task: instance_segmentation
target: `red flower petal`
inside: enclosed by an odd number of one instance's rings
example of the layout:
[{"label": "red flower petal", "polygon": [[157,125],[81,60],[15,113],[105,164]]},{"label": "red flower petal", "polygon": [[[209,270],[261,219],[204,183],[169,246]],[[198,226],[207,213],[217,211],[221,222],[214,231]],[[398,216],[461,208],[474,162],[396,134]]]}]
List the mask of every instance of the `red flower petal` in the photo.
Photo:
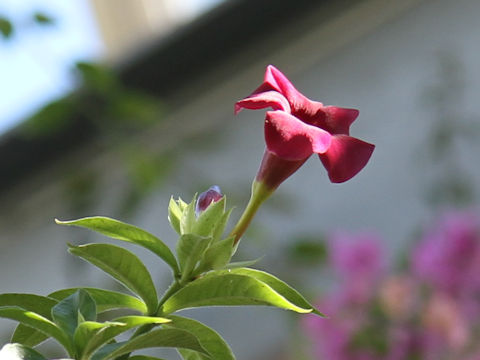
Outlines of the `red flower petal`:
[{"label": "red flower petal", "polygon": [[281,93],[286,97],[292,108],[292,112],[302,108],[307,108],[310,100],[298,91],[289,80],[282,72],[272,65],[269,65],[266,70],[264,78],[264,83],[260,88],[264,87],[268,84],[269,85]]},{"label": "red flower petal", "polygon": [[323,154],[319,154],[320,159],[327,170],[330,180],[334,183],[339,183],[347,181],[358,173],[367,163],[375,147],[376,146],[346,135],[334,135],[331,139],[331,144],[327,151]]},{"label": "red flower petal", "polygon": [[359,111],[355,109],[350,109],[333,106],[325,106],[323,109],[327,115],[325,122],[326,130],[333,134],[340,134],[349,135],[349,127],[359,115]]},{"label": "red flower petal", "polygon": [[282,111],[270,111],[266,113],[265,128],[265,136],[267,147],[274,154],[283,159],[292,161],[305,159],[313,153],[317,153],[321,154],[326,152],[330,145],[332,135],[327,132],[317,127],[306,124],[294,116]]},{"label": "red flower petal", "polygon": [[251,109],[261,109],[271,107],[275,110],[282,110],[290,113],[290,106],[287,99],[283,95],[278,92],[274,91],[268,91],[254,94],[235,103],[235,114],[242,110],[242,108]]}]

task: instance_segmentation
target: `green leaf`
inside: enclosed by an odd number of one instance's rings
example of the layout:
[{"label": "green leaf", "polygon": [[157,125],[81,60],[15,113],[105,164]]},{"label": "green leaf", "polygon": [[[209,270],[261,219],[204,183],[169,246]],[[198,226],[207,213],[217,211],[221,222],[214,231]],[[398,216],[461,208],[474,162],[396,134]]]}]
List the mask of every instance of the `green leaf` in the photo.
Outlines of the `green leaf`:
[{"label": "green leaf", "polygon": [[[173,321],[166,326],[188,331],[198,338],[200,343],[210,355],[211,359],[232,360],[236,360],[230,348],[223,338],[214,330],[198,321],[187,318],[176,316],[168,316]],[[195,359],[196,356],[199,360],[210,359],[197,352],[193,352],[190,350],[179,350],[184,359]]]},{"label": "green leaf", "polygon": [[48,339],[48,336],[41,332],[31,327],[21,324],[19,324],[15,330],[11,340],[13,342],[20,342],[27,346],[33,347]]},{"label": "green leaf", "polygon": [[137,356],[133,356],[129,357],[129,360],[162,360],[162,359],[155,357],[148,356],[144,355],[135,355]]},{"label": "green leaf", "polygon": [[259,262],[263,257],[257,259],[244,261],[234,262],[228,263],[230,264],[225,265],[224,269],[228,269],[243,268],[254,265],[255,264]]},{"label": "green leaf", "polygon": [[196,337],[190,333],[190,332],[178,329],[158,329],[139,336],[130,340],[106,356],[103,360],[113,359],[127,353],[142,349],[156,347],[168,347],[188,349],[193,350],[208,355],[205,349],[201,345]]},{"label": "green leaf", "polygon": [[185,202],[180,198],[179,197],[177,202],[180,209],[182,213],[183,213],[188,206],[188,205],[190,205]]},{"label": "green leaf", "polygon": [[126,341],[122,342],[115,343],[117,342],[115,342],[107,344],[98,350],[91,358],[91,360],[103,360],[107,358],[110,353],[121,347],[127,343]]},{"label": "green leaf", "polygon": [[197,270],[196,269],[196,274],[200,274],[207,271],[211,270],[215,270],[223,268],[227,265],[231,258],[233,250],[234,237],[231,237],[212,244],[206,251]]},{"label": "green leaf", "polygon": [[48,360],[45,357],[33,349],[27,346],[21,344],[15,343],[10,343],[12,344],[7,344],[3,346],[3,347],[0,351],[0,359],[9,360]]},{"label": "green leaf", "polygon": [[[97,312],[100,313],[108,310],[126,308],[136,310],[143,314],[147,313],[148,309],[144,302],[136,297],[118,292],[94,288],[82,288],[92,296],[97,306]],[[35,346],[48,338],[42,333],[30,327],[20,324],[19,324],[12,338],[12,342],[18,342],[30,346]],[[71,288],[67,289],[59,290],[47,296],[57,300],[62,300],[76,292],[80,288]],[[35,308],[27,309],[24,305],[23,308],[34,311],[50,319],[51,319],[51,308],[46,312],[35,311]],[[52,303],[52,307],[58,302],[51,299]]]},{"label": "green leaf", "polygon": [[[147,313],[148,309],[144,302],[136,297],[126,294],[118,292],[95,288],[81,288],[82,289],[88,292],[96,303],[97,309],[97,313],[108,311],[114,309],[131,309],[139,312],[143,314]],[[57,300],[62,300],[79,290],[80,288],[69,288],[56,291],[48,296]]]},{"label": "green leaf", "polygon": [[179,261],[182,275],[181,282],[189,278],[198,261],[202,258],[205,251],[211,242],[211,237],[205,237],[193,234],[185,234],[181,235],[177,245],[177,254]]},{"label": "green leaf", "polygon": [[77,331],[79,334],[76,333],[76,344],[78,349],[83,349],[82,354],[83,357],[87,358],[94,352],[103,345],[109,342],[121,333],[138,326],[150,324],[162,324],[172,322],[168,319],[159,317],[135,316],[124,316],[113,320],[113,322],[103,323],[107,325],[101,326],[93,324],[83,325],[87,323],[81,324]]},{"label": "green leaf", "polygon": [[193,199],[184,209],[182,213],[182,216],[180,220],[180,233],[183,234],[189,234],[193,233],[193,229],[195,225],[196,219],[195,208],[197,195],[195,194],[194,198]]},{"label": "green leaf", "polygon": [[294,311],[301,313],[308,313],[313,310],[310,308],[303,308],[292,303],[279,294],[269,286],[261,281],[249,276],[237,274],[212,274],[196,280],[188,284],[170,297],[162,306],[162,314],[169,314],[182,309],[206,306],[224,306],[247,305],[262,305],[273,306]]},{"label": "green leaf", "polygon": [[225,211],[225,195],[221,200],[212,203],[199,215],[194,224],[191,230],[192,233],[197,235],[204,236],[212,236],[213,233],[219,221],[221,221],[223,215]]},{"label": "green leaf", "polygon": [[69,221],[64,221],[56,220],[56,224],[66,225],[70,225],[87,228],[117,240],[133,243],[143,247],[153,252],[162,259],[173,269],[174,273],[178,273],[178,266],[175,258],[168,246],[155,236],[144,230],[129,224],[118,221],[110,218],[97,216],[99,217],[90,217]]},{"label": "green leaf", "polygon": [[42,107],[38,110],[20,126],[21,135],[29,139],[36,139],[40,137],[47,137],[57,135],[63,131],[67,131],[72,123],[75,114],[77,114],[79,105],[71,96],[67,96],[60,99],[52,101]]},{"label": "green leaf", "polygon": [[69,252],[80,257],[98,267],[117,280],[133,292],[140,296],[145,302],[150,314],[155,313],[158,303],[157,293],[150,274],[143,263],[139,260],[137,256],[125,249],[111,244],[87,244],[78,246],[69,245]]},{"label": "green leaf", "polygon": [[37,313],[47,318],[50,318],[51,309],[59,302],[55,300],[47,297],[32,294],[24,293],[7,293],[3,294],[0,294],[0,306],[17,306],[29,311]]},{"label": "green leaf", "polygon": [[[26,310],[34,312],[41,315],[46,318],[51,319],[51,308],[58,302],[49,298],[33,294],[17,293],[8,293],[6,294],[0,294],[0,306],[18,306]],[[14,333],[12,338],[12,342],[17,343],[22,343],[28,346],[34,346],[48,338],[46,335],[22,324],[19,324]]]},{"label": "green leaf", "polygon": [[208,360],[211,358],[210,357],[200,354],[200,353],[189,350],[183,349],[178,349],[178,351],[180,354],[183,360]]},{"label": "green leaf", "polygon": [[66,333],[62,330],[54,323],[45,317],[33,312],[17,307],[0,307],[0,317],[11,319],[33,328],[37,329],[49,337],[52,337],[65,347],[65,348],[71,356],[73,353],[71,344]]},{"label": "green leaf", "polygon": [[222,236],[229,219],[230,216],[233,210],[233,208],[231,208],[223,214],[221,218],[217,223],[212,235],[214,243],[215,242],[217,242]]},{"label": "green leaf", "polygon": [[85,354],[86,347],[90,339],[98,332],[102,329],[107,327],[120,326],[125,326],[121,323],[117,323],[109,322],[101,323],[93,321],[85,321],[78,325],[75,331],[73,336],[74,344],[77,356],[81,359],[84,358]]},{"label": "green leaf", "polygon": [[324,317],[326,316],[320,312],[311,304],[297,291],[281,280],[270,274],[266,272],[254,269],[246,268],[239,268],[235,269],[218,271],[217,274],[236,274],[249,276],[254,278],[266,284],[271,287],[271,288],[290,302],[301,308],[306,309],[312,309],[312,313]]},{"label": "green leaf", "polygon": [[85,321],[92,321],[96,320],[96,305],[89,293],[81,289],[61,301],[52,308],[52,318],[57,325],[73,338],[76,329],[79,323]]},{"label": "green leaf", "polygon": [[182,211],[178,203],[174,199],[172,196],[169,203],[168,212],[168,219],[172,227],[179,235],[181,234],[180,225],[180,220],[182,216]]},{"label": "green leaf", "polygon": [[41,25],[51,25],[54,23],[54,19],[46,14],[41,12],[36,12],[33,14],[33,18],[35,22]]},{"label": "green leaf", "polygon": [[0,34],[4,37],[2,38],[7,39],[11,37],[14,29],[12,23],[7,18],[3,17],[0,16]]}]

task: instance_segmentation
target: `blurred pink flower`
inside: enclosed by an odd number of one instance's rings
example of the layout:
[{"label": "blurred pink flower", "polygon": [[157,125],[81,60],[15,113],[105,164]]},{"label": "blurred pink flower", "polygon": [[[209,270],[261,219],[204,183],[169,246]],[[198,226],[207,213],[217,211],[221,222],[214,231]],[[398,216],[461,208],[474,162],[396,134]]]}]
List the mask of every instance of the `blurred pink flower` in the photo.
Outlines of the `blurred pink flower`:
[{"label": "blurred pink flower", "polygon": [[349,136],[349,127],[358,115],[358,110],[323,105],[322,103],[308,99],[296,89],[286,76],[273,66],[269,65],[266,70],[263,83],[250,95],[235,104],[235,114],[244,108],[249,109],[262,109],[270,107],[274,110],[266,112],[265,129],[266,150],[256,179],[275,189],[282,182],[292,174],[314,153],[318,154],[329,175],[331,181],[337,183],[346,181],[358,173],[367,163],[374,149],[373,145]]},{"label": "blurred pink flower", "polygon": [[480,291],[480,279],[478,275],[480,270],[480,247],[479,224],[478,219],[473,212],[456,212],[445,215],[440,221],[428,229],[423,239],[414,250],[412,255],[413,269],[414,273],[421,279],[436,288],[457,295],[465,291]]},{"label": "blurred pink flower", "polygon": [[353,301],[362,302],[368,301],[374,293],[374,286],[377,285],[378,281],[384,274],[386,269],[385,256],[381,241],[376,235],[365,233],[357,234],[353,235],[342,232],[337,232],[329,237],[328,241],[329,243],[330,259],[333,270],[338,274],[343,281],[342,285]]},{"label": "blurred pink flower", "polygon": [[454,350],[462,349],[466,345],[469,338],[469,332],[467,323],[461,313],[458,302],[446,295],[439,293],[435,293],[429,300],[422,315],[422,321],[425,328],[426,329],[433,334],[440,336],[443,344]]},{"label": "blurred pink flower", "polygon": [[391,276],[382,283],[379,289],[379,302],[385,314],[395,321],[405,321],[414,314],[414,308],[418,300],[418,291],[416,283],[412,277],[405,275],[397,275],[395,276]]},{"label": "blurred pink flower", "polygon": [[329,238],[329,255],[332,268],[342,281],[323,297],[319,306],[330,317],[326,319],[308,318],[304,327],[315,343],[315,360],[401,360],[415,359],[424,360],[480,360],[480,254],[480,218],[472,211],[448,213],[427,230],[420,243],[411,249],[409,267],[394,275],[387,273],[384,253],[378,237],[368,234],[352,235],[337,233]]},{"label": "blurred pink flower", "polygon": [[313,341],[313,350],[315,359],[342,360],[353,360],[352,355],[349,348],[352,336],[362,324],[365,317],[364,313],[356,311],[352,308],[348,298],[342,290],[328,294],[316,305],[320,308],[327,314],[328,318],[321,318],[317,316],[307,315],[304,319],[302,325],[307,333]]}]

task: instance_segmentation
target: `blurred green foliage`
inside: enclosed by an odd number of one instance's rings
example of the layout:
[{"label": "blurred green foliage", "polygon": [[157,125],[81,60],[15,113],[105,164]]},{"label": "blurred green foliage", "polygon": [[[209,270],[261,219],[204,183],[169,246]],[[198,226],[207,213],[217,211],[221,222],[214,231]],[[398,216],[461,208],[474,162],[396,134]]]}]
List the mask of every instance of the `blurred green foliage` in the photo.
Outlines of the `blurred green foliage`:
[{"label": "blurred green foliage", "polygon": [[321,265],[325,263],[328,255],[327,248],[326,244],[324,240],[321,236],[308,236],[304,235],[294,239],[287,249],[287,258],[292,262],[308,266],[315,265]]},{"label": "blurred green foliage", "polygon": [[3,40],[8,40],[12,38],[16,33],[21,32],[25,30],[33,23],[33,24],[42,26],[55,24],[55,19],[51,16],[43,12],[37,11],[33,13],[26,15],[26,20],[18,20],[14,22],[12,19],[7,16],[0,14],[0,38],[3,38]]},{"label": "blurred green foliage", "polygon": [[37,11],[33,13],[33,18],[36,23],[43,25],[51,25],[55,23],[55,19],[47,14],[39,11]]},{"label": "blurred green foliage", "polygon": [[463,64],[456,53],[444,51],[437,55],[436,82],[427,87],[423,92],[422,101],[429,109],[433,109],[433,121],[426,140],[428,159],[426,159],[436,171],[434,177],[425,192],[427,202],[436,208],[447,205],[471,205],[476,202],[475,195],[476,186],[472,181],[470,174],[462,165],[460,147],[467,145],[477,145],[480,132],[478,117],[464,112],[461,105],[464,99],[467,77]]},{"label": "blurred green foliage", "polygon": [[13,33],[13,25],[9,19],[0,15],[0,33],[4,39],[7,39],[11,37]]}]

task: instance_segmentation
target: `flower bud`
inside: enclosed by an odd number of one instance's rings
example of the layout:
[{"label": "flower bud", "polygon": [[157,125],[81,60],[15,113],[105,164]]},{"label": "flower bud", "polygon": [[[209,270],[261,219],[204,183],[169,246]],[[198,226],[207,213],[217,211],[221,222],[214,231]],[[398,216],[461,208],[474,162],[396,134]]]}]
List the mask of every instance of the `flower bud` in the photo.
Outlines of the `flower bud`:
[{"label": "flower bud", "polygon": [[212,202],[217,202],[223,198],[220,187],[216,185],[213,185],[206,191],[200,194],[197,201],[196,206],[196,213],[197,217],[204,211],[209,207]]}]

